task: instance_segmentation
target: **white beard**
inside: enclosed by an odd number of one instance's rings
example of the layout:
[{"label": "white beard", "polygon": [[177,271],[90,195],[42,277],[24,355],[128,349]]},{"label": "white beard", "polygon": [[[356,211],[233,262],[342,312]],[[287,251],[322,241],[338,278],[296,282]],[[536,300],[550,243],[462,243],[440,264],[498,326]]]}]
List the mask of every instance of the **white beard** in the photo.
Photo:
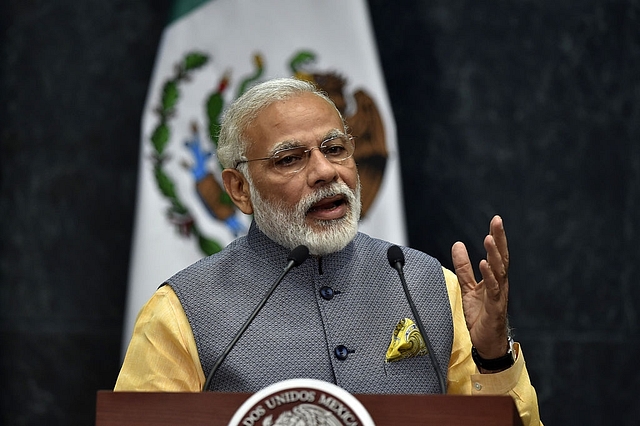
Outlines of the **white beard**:
[{"label": "white beard", "polygon": [[[248,177],[250,192],[254,213],[254,219],[259,229],[268,237],[277,243],[291,250],[300,245],[306,245],[311,255],[321,256],[336,252],[344,248],[356,236],[361,209],[360,190],[359,178],[355,192],[344,183],[340,182],[334,182],[301,199],[292,209],[279,202],[272,202],[265,199],[255,189],[252,180]],[[316,220],[313,228],[305,223],[307,213],[312,206],[323,199],[337,195],[343,195],[347,203],[348,209],[347,213],[343,218],[332,220]]]}]

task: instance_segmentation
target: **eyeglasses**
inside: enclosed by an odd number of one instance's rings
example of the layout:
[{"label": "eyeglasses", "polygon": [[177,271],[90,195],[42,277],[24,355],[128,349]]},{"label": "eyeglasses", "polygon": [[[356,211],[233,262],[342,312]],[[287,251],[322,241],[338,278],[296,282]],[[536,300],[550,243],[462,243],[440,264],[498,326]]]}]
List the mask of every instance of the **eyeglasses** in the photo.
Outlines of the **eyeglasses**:
[{"label": "eyeglasses", "polygon": [[272,156],[262,158],[242,160],[237,161],[234,167],[235,169],[240,164],[255,161],[264,161],[269,160],[274,170],[284,175],[288,175],[296,173],[304,169],[308,163],[312,150],[317,149],[324,155],[326,159],[332,163],[340,163],[346,160],[352,156],[355,150],[355,145],[352,136],[339,134],[326,139],[317,147],[308,148],[304,146],[295,147],[282,149],[275,152]]}]

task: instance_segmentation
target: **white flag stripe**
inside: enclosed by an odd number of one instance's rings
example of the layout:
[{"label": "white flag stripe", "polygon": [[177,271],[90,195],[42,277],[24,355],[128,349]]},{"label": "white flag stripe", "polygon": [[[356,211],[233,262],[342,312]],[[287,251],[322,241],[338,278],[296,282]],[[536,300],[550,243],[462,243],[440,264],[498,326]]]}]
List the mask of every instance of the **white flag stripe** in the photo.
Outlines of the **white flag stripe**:
[{"label": "white flag stripe", "polygon": [[[384,178],[377,196],[360,228],[363,232],[400,244],[406,244],[405,230],[395,126],[383,79],[365,2],[361,0],[282,0],[266,2],[258,0],[217,0],[206,3],[166,27],[161,41],[142,121],[138,193],[124,333],[125,348],[130,336],[135,318],[140,308],[164,280],[203,256],[196,239],[182,236],[168,219],[166,213],[171,204],[159,190],[154,173],[153,157],[156,153],[150,139],[160,120],[157,109],[160,104],[165,83],[175,76],[176,64],[180,63],[188,52],[201,52],[210,58],[205,65],[191,72],[189,81],[182,80],[179,85],[179,98],[173,115],[167,119],[171,131],[162,168],[173,181],[181,201],[186,205],[202,233],[211,237],[224,246],[235,237],[222,222],[213,220],[194,189],[194,181],[184,164],[194,163],[183,143],[190,137],[192,123],[197,122],[200,138],[207,138],[208,129],[204,106],[207,97],[217,86],[225,72],[230,72],[230,85],[225,94],[226,105],[235,98],[239,82],[254,72],[253,55],[259,52],[264,59],[264,73],[259,80],[293,75],[289,65],[295,53],[306,49],[316,54],[316,60],[308,69],[326,72],[335,71],[347,79],[345,90],[349,94],[362,87],[372,97],[384,121],[388,158]],[[218,173],[216,160],[207,163],[214,175]],[[247,226],[250,219],[244,216],[241,220]]]}]

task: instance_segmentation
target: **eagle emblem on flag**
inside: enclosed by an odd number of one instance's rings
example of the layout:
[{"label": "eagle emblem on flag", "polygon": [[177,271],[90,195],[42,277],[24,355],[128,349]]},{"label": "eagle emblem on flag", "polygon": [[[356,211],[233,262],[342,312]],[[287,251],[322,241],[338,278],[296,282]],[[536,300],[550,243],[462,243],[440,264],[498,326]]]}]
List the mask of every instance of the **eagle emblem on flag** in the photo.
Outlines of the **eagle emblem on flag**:
[{"label": "eagle emblem on flag", "polygon": [[[214,236],[207,235],[191,212],[192,208],[181,194],[176,183],[178,177],[168,171],[166,165],[174,159],[167,152],[168,145],[179,137],[172,137],[172,132],[187,134],[181,138],[186,159],[181,161],[182,170],[189,175],[200,203],[205,207],[211,220],[219,221],[236,237],[246,232],[246,222],[225,191],[220,179],[221,167],[215,156],[221,116],[228,100],[232,101],[241,95],[264,76],[265,61],[261,53],[253,56],[253,72],[238,81],[235,93],[230,93],[232,86],[231,71],[225,72],[211,92],[203,96],[204,118],[192,118],[190,129],[173,129],[170,121],[179,109],[181,97],[181,88],[191,80],[194,74],[210,60],[209,55],[199,52],[189,52],[175,65],[173,75],[165,81],[155,110],[158,120],[149,138],[152,148],[151,160],[157,188],[168,203],[166,217],[180,234],[188,238],[196,237],[201,252],[208,255],[221,251],[222,246]],[[355,136],[357,143],[354,158],[358,167],[362,189],[362,217],[366,216],[380,188],[386,166],[388,154],[383,121],[372,97],[365,89],[359,88],[352,92],[347,92],[348,80],[337,72],[312,69],[317,55],[309,51],[300,51],[293,54],[289,66],[293,77],[312,82],[329,96],[345,119],[351,134]]]}]

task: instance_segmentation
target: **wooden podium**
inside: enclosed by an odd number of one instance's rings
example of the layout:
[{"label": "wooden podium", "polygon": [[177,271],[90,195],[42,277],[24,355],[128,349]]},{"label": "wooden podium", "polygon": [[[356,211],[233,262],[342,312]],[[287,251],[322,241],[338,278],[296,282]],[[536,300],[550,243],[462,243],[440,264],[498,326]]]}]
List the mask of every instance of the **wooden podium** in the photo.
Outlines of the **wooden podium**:
[{"label": "wooden podium", "polygon": [[[101,391],[97,392],[96,418],[96,426],[156,426],[160,425],[207,426],[226,426],[235,412],[251,394],[245,393],[221,393],[213,392],[191,393],[122,392]],[[398,425],[419,425],[460,426],[464,425],[503,426],[521,426],[522,424],[513,400],[508,396],[465,396],[443,395],[384,395],[358,394],[354,395],[365,407],[377,426]]]}]

